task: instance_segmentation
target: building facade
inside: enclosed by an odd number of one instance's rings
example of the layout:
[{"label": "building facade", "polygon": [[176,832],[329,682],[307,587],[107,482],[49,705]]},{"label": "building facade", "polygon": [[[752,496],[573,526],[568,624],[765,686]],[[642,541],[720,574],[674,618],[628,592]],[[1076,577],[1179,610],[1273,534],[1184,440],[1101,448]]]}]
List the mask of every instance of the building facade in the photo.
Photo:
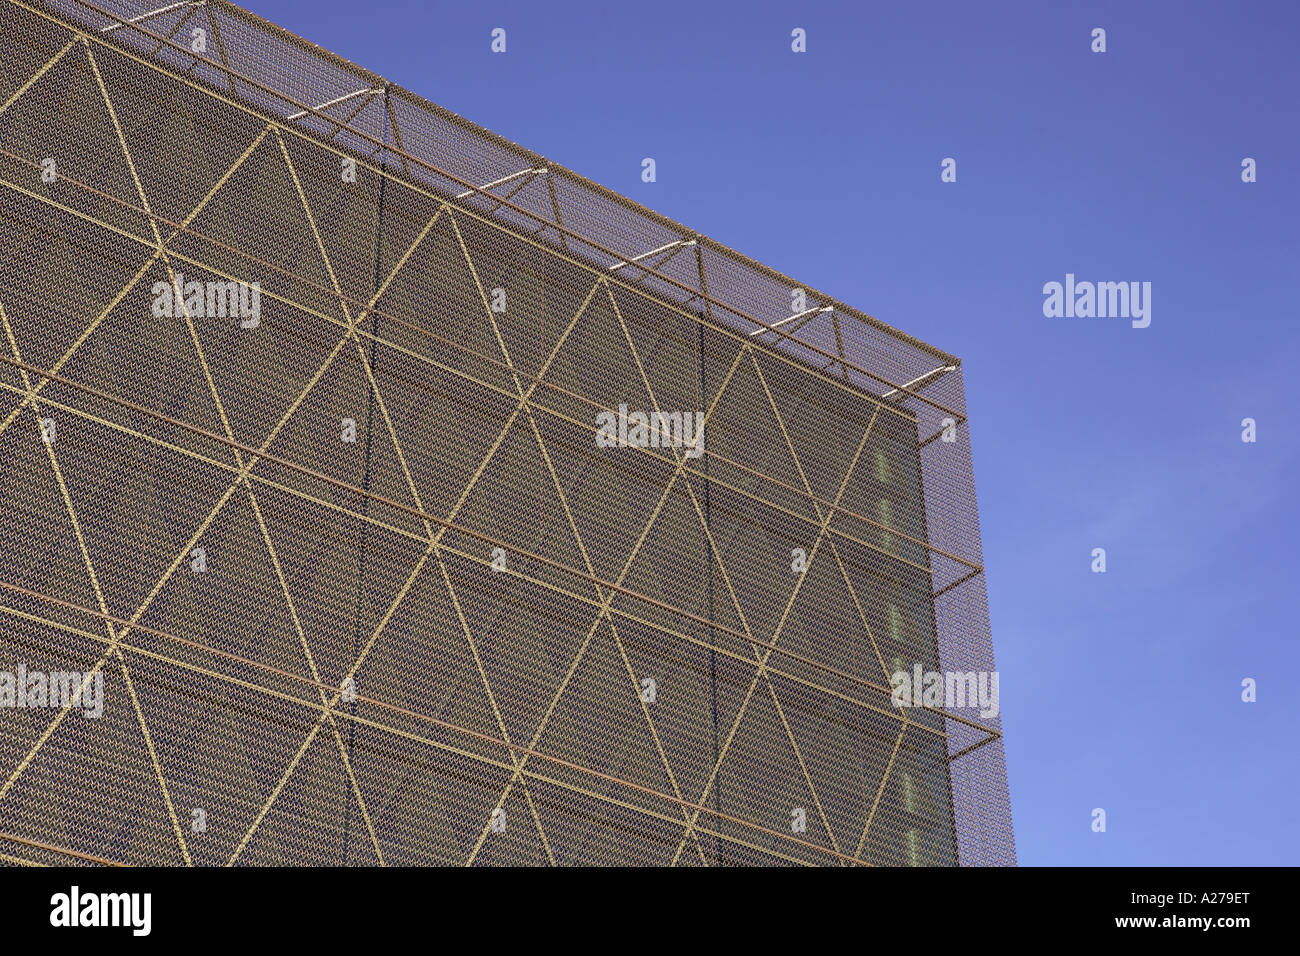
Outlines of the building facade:
[{"label": "building facade", "polygon": [[898,674],[994,674],[960,361],[742,256],[224,2],[0,0],[0,859],[13,863],[420,865],[983,865],[1015,863],[999,719],[987,702],[897,699]]}]

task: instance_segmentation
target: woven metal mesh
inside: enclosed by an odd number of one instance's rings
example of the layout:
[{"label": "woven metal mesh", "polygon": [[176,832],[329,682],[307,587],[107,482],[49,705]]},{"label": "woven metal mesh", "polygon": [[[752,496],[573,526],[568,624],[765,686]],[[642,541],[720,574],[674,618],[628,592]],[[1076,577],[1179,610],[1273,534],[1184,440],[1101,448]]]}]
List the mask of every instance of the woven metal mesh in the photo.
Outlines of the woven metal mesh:
[{"label": "woven metal mesh", "polygon": [[[0,708],[0,862],[203,864],[1014,864],[1000,722],[966,712],[891,706],[888,676],[897,669],[994,670],[959,362],[810,288],[792,313],[792,281],[227,4],[2,0],[0,7],[0,561],[0,674],[69,672],[103,678],[102,716],[50,704]],[[631,426],[655,411],[702,416],[703,453],[659,439],[606,448],[597,440],[602,413]],[[258,285],[256,313],[212,314],[212,290]],[[179,289],[174,314],[156,314],[162,289]]]}]

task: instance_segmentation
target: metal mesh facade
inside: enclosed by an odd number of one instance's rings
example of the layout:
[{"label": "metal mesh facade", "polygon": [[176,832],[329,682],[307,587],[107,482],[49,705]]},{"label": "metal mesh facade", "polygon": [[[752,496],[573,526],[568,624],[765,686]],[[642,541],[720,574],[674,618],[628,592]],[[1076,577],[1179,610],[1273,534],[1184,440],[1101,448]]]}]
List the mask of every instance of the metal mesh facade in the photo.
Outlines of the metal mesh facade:
[{"label": "metal mesh facade", "polygon": [[[28,697],[0,707],[0,860],[11,863],[250,864],[1014,864],[1000,721],[966,711],[892,706],[889,676],[897,670],[994,671],[959,360],[756,263],[227,4],[0,0],[0,672],[75,675],[87,689],[78,702]],[[85,715],[95,681],[102,681],[102,715]]]}]

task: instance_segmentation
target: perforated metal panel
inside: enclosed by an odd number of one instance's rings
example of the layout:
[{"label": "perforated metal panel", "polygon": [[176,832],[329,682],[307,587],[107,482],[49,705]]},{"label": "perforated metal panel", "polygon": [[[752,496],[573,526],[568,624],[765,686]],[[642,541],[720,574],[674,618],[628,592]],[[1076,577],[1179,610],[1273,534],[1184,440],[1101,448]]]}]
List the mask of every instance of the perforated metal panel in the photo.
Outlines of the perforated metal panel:
[{"label": "perforated metal panel", "polygon": [[959,360],[739,255],[225,3],[0,2],[0,674],[77,674],[103,705],[20,696],[0,709],[0,861],[12,863],[254,864],[1012,864],[1015,860],[999,720],[961,712],[892,706],[889,675],[900,669],[994,671]]}]

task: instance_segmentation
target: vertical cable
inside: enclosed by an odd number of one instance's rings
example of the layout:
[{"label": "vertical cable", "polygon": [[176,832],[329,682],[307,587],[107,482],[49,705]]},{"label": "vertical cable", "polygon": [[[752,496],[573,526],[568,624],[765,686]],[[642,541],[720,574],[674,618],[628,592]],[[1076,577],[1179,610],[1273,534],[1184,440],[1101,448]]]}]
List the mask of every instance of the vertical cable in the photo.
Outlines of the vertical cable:
[{"label": "vertical cable", "polygon": [[[363,489],[361,533],[358,554],[357,586],[355,603],[353,660],[357,660],[360,654],[361,638],[361,599],[364,582],[366,547],[368,536],[368,507],[370,498],[373,420],[375,405],[374,389],[367,386],[368,405],[365,444]],[[374,296],[378,296],[381,280],[382,254],[382,224],[384,209],[386,178],[389,104],[389,88],[385,86],[383,92],[382,141],[385,149],[381,151],[381,163],[377,210],[376,242],[374,272]],[[379,328],[380,316],[371,312],[372,334],[370,338],[368,359],[372,376],[376,368],[375,346]],[[346,866],[349,847],[351,809],[351,795],[346,799],[342,854],[342,864]],[[356,722],[352,719],[349,723],[347,751],[349,763],[352,759]],[[357,707],[355,697],[350,705],[350,714],[355,717]]]}]

